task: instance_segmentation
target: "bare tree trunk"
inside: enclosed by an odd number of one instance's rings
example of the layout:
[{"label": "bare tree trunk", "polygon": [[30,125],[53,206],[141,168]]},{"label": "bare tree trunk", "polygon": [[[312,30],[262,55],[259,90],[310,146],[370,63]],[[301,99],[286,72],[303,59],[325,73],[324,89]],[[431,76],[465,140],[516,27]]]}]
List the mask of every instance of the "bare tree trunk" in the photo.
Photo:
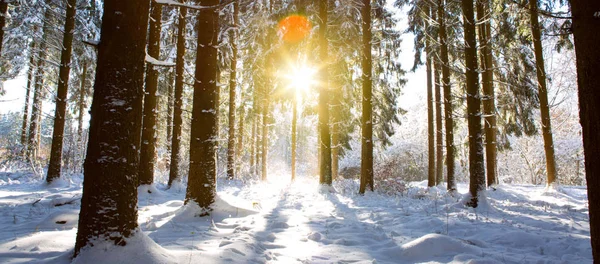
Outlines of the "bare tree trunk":
[{"label": "bare tree trunk", "polygon": [[40,120],[42,113],[42,104],[44,96],[43,86],[44,84],[44,63],[46,56],[47,42],[47,38],[50,31],[50,25],[51,11],[48,7],[44,15],[44,23],[42,37],[38,51],[38,58],[35,67],[35,75],[34,96],[32,104],[32,113],[30,123],[27,151],[27,156],[30,161],[35,160],[38,154],[37,151],[39,147],[39,139]]},{"label": "bare tree trunk", "polygon": [[31,93],[31,89],[34,81],[34,77],[33,72],[35,67],[34,62],[35,64],[35,58],[34,54],[35,50],[35,40],[32,40],[30,44],[30,49],[27,79],[26,93],[24,106],[23,113],[23,119],[21,131],[21,143],[26,150],[27,146],[27,130],[29,114],[29,104]]},{"label": "bare tree trunk", "polygon": [[[170,155],[171,149],[171,145],[173,129],[173,116],[174,84],[175,73],[172,71],[170,71],[168,79],[167,103],[166,126],[167,130],[166,133],[165,146],[166,144],[167,155]],[[170,166],[170,156],[168,156],[166,168]]]},{"label": "bare tree trunk", "polygon": [[85,150],[86,146],[85,141],[83,127],[84,112],[86,108],[85,100],[87,95],[87,90],[86,83],[87,77],[88,63],[86,59],[84,59],[83,62],[80,88],[78,102],[78,113],[77,148],[76,152],[78,153],[77,162],[77,167],[79,168],[78,172],[82,171],[83,160],[85,157]]},{"label": "bare tree trunk", "polygon": [[544,147],[546,158],[547,180],[547,185],[550,186],[556,181],[556,166],[553,141],[549,106],[545,67],[541,38],[540,26],[538,20],[538,7],[537,0],[529,0],[532,35],[536,62],[538,85],[538,95],[540,102],[540,107],[542,126],[542,132],[544,143]]},{"label": "bare tree trunk", "polygon": [[361,125],[362,129],[361,148],[361,173],[359,193],[364,194],[366,189],[373,191],[374,187],[373,176],[373,135],[372,112],[372,68],[371,37],[371,5],[370,0],[363,0],[363,6],[361,10],[362,20],[362,30],[363,34],[362,39],[363,48],[362,59],[362,79],[363,85],[362,92],[362,114]]},{"label": "bare tree trunk", "polygon": [[585,159],[585,167],[589,205],[590,228],[593,259],[596,263],[600,261],[600,165],[598,161],[600,155],[600,74],[600,52],[598,45],[600,38],[598,31],[600,24],[598,10],[600,10],[600,2],[588,0],[571,0],[572,21],[577,63],[578,85],[580,113],[580,119],[582,130]]},{"label": "bare tree trunk", "polygon": [[436,137],[436,185],[441,185],[443,182],[443,146],[442,107],[443,103],[441,99],[440,74],[440,66],[439,62],[434,62],[435,97],[435,101]]},{"label": "bare tree trunk", "polygon": [[178,24],[177,45],[175,82],[174,101],[173,124],[173,135],[171,141],[171,148],[172,146],[171,154],[170,171],[168,183],[169,187],[173,185],[171,184],[179,179],[179,171],[181,142],[183,119],[183,95],[185,66],[185,56],[186,50],[185,46],[186,24],[187,8],[180,8],[179,11]]},{"label": "bare tree trunk", "polygon": [[135,110],[142,107],[141,102],[138,98],[142,96],[145,59],[146,34],[149,5],[149,1],[135,1],[105,0],[101,37],[98,47],[98,59],[93,100],[91,111],[90,134],[85,166],[85,178],[74,255],[78,255],[84,247],[91,246],[92,241],[105,240],[113,241],[115,245],[126,246],[126,238],[135,234],[138,227],[137,218],[137,177],[139,170],[139,159],[136,138],[141,117]]},{"label": "bare tree trunk", "polygon": [[[426,76],[427,102],[428,142],[428,187],[432,187],[436,185],[435,164],[436,163],[435,156],[435,142],[434,111],[432,87],[432,65],[431,65],[433,57],[429,38],[426,38],[426,70],[427,78]],[[429,32],[429,26],[425,18],[424,30]],[[431,10],[427,9],[425,14],[428,16]]]},{"label": "bare tree trunk", "polygon": [[[245,110],[243,106],[243,104],[240,108],[238,123],[238,129],[237,140],[236,144],[237,144],[236,148],[237,158],[235,162],[237,174],[238,173],[240,172],[240,168],[242,161],[244,150],[243,152],[244,134]],[[244,99],[242,95],[242,97],[242,102]]]},{"label": "bare tree trunk", "polygon": [[227,159],[227,178],[230,180],[234,179],[235,175],[235,122],[236,101],[237,78],[237,56],[238,50],[236,33],[239,21],[239,1],[234,0],[234,29],[230,31],[230,43],[232,47],[231,67],[230,76],[229,99],[229,125]]},{"label": "bare tree trunk", "polygon": [[262,143],[261,150],[261,180],[266,182],[267,178],[268,145],[269,139],[269,130],[268,126],[269,120],[268,121],[270,102],[268,89],[265,85],[264,90],[262,110],[262,122],[261,145]]},{"label": "bare tree trunk", "polygon": [[332,181],[336,180],[339,174],[339,169],[340,143],[340,125],[341,119],[340,121],[341,103],[341,93],[331,97],[332,101],[331,110],[332,115],[331,117],[332,129],[331,133],[332,139],[331,145],[332,143]]},{"label": "bare tree trunk", "polygon": [[62,162],[63,142],[67,101],[69,78],[71,67],[72,46],[73,38],[73,34],[75,26],[76,6],[76,0],[68,0],[65,20],[63,44],[62,43],[63,49],[61,55],[61,61],[59,73],[59,81],[57,91],[56,104],[54,118],[54,125],[51,152],[46,181],[50,183],[54,180],[60,178]]},{"label": "bare tree trunk", "polygon": [[468,129],[469,133],[469,172],[470,174],[469,189],[471,196],[471,200],[468,205],[476,208],[478,205],[480,192],[485,189],[485,174],[481,120],[481,104],[478,73],[476,31],[474,13],[474,4],[473,0],[462,0],[462,5],[464,25],[465,53],[466,80],[467,94]]},{"label": "bare tree trunk", "polygon": [[[146,74],[143,116],[140,155],[140,164],[139,185],[145,185],[152,184],[154,179],[154,169],[156,161],[156,136],[157,116],[158,112],[157,105],[157,99],[158,77],[159,73],[156,66],[147,62]],[[157,3],[156,1],[152,1],[149,27],[148,46],[148,55],[158,60],[160,55],[160,38],[162,22],[162,5]]]},{"label": "bare tree trunk", "polygon": [[[186,203],[195,202],[203,209],[205,214],[209,214],[210,208],[215,201],[216,193],[217,159],[218,119],[218,87],[218,63],[217,52],[219,28],[219,10],[215,8],[199,10],[197,18],[197,29],[198,35],[195,78],[192,116],[190,152],[190,166],[186,198]],[[199,5],[204,6],[214,6],[219,4],[219,0],[200,0]]]},{"label": "bare tree trunk", "polygon": [[451,192],[456,191],[455,172],[455,151],[453,130],[454,126],[453,116],[452,95],[450,83],[450,72],[448,55],[448,51],[444,5],[444,0],[439,0],[438,9],[439,33],[442,67],[442,83],[444,94],[444,108],[445,118],[446,140],[447,186],[447,190]]},{"label": "bare tree trunk", "polygon": [[489,4],[489,0],[476,0],[477,16],[480,23],[478,27],[479,31],[479,40],[481,48],[480,58],[482,67],[482,77],[484,118],[485,116],[484,125],[485,135],[486,157],[487,186],[491,186],[497,183],[497,156],[496,133],[495,100],[493,77],[492,52],[492,44],[490,40],[491,29],[490,22],[491,17]]},{"label": "bare tree trunk", "polygon": [[332,184],[332,170],[331,166],[332,162],[331,157],[331,138],[329,126],[329,85],[328,80],[329,76],[328,71],[328,49],[329,43],[327,38],[328,8],[328,1],[319,1],[319,31],[320,53],[320,57],[322,65],[320,72],[320,77],[319,114],[319,123],[321,160],[320,167],[320,183],[330,185]]}]

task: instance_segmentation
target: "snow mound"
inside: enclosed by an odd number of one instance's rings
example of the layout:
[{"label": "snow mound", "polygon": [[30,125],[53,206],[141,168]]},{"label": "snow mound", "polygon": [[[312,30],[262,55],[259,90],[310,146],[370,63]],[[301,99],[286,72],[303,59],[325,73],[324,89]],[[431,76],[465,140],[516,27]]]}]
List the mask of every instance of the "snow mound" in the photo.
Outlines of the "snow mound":
[{"label": "snow mound", "polygon": [[138,195],[141,196],[146,196],[144,195],[153,196],[164,196],[164,194],[159,190],[158,190],[154,184],[149,184],[151,185],[140,185],[138,188]]},{"label": "snow mound", "polygon": [[50,215],[40,222],[36,228],[38,230],[64,230],[78,227],[77,226],[79,217],[79,210],[60,210],[50,214]]},{"label": "snow mound", "polygon": [[[212,206],[212,211],[208,212],[208,213],[213,221],[221,221],[227,218],[234,218],[243,217],[257,213],[259,212],[253,209],[253,203],[236,197],[224,194],[220,194],[216,196],[215,201]],[[189,202],[181,208],[177,210],[175,215],[172,220],[178,223],[191,223],[198,222],[198,218],[206,215],[207,211],[194,202]]]},{"label": "snow mound", "polygon": [[401,246],[402,251],[401,255],[408,261],[415,261],[413,262],[425,261],[432,257],[453,256],[460,254],[464,254],[481,255],[481,249],[464,241],[440,234],[428,234],[405,244]]},{"label": "snow mound", "polygon": [[124,246],[115,246],[113,241],[95,241],[93,247],[89,246],[83,249],[77,257],[73,260],[72,264],[116,263],[125,264],[147,263],[148,264],[162,264],[177,263],[176,259],[167,251],[142,232],[137,231],[133,236],[126,239],[127,244]]}]

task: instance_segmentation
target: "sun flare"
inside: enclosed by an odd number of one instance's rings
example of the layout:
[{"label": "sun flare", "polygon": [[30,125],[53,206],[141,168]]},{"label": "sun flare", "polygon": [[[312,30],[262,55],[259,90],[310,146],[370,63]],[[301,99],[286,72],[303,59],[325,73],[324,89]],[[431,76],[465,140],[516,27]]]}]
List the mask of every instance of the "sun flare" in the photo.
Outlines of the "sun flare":
[{"label": "sun flare", "polygon": [[289,86],[295,89],[298,93],[307,91],[312,86],[316,83],[315,79],[317,70],[307,65],[300,65],[291,68],[290,72],[285,76],[289,81]]}]

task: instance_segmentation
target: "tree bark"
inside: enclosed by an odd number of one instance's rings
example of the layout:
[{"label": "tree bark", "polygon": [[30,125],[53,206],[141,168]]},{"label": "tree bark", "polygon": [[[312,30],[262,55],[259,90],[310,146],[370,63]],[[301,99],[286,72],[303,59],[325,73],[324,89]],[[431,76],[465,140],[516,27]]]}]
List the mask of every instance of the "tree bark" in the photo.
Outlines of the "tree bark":
[{"label": "tree bark", "polygon": [[492,44],[490,40],[491,28],[490,21],[491,17],[489,4],[489,0],[476,0],[477,15],[479,24],[478,28],[479,32],[479,40],[481,48],[480,60],[482,67],[482,82],[483,90],[484,126],[485,134],[487,186],[491,186],[497,183],[497,156],[496,133],[495,100],[493,77],[492,52]]},{"label": "tree bark", "polygon": [[319,1],[319,34],[321,67],[320,74],[319,113],[319,131],[321,136],[320,149],[321,153],[320,174],[320,183],[330,185],[332,184],[331,140],[329,118],[329,97],[328,50],[329,43],[327,37],[328,9],[328,1]]},{"label": "tree bark", "polygon": [[363,0],[363,6],[361,10],[362,22],[362,43],[363,47],[362,56],[362,80],[363,84],[362,91],[362,114],[361,125],[362,129],[361,148],[361,173],[359,193],[364,194],[367,188],[372,191],[374,190],[373,171],[373,135],[372,112],[372,73],[371,28],[371,5],[370,0]]},{"label": "tree bark", "polygon": [[332,181],[336,180],[339,174],[339,170],[340,144],[340,124],[341,120],[340,116],[341,108],[341,92],[331,97],[332,102],[331,107],[331,124],[331,141],[332,149],[331,153],[332,159]]},{"label": "tree bark", "polygon": [[[430,45],[430,41],[428,37],[426,37],[426,48],[425,46],[426,54],[426,72],[427,106],[427,113],[428,135],[428,187],[432,187],[436,185],[435,164],[436,164],[435,155],[435,146],[434,107],[433,103],[432,82],[432,49]],[[429,31],[429,26],[425,18],[424,29],[426,32]],[[430,11],[426,9],[426,14],[429,15]]]},{"label": "tree bark", "polygon": [[462,0],[463,20],[464,29],[466,80],[469,141],[469,172],[470,176],[469,189],[471,196],[471,200],[468,205],[476,208],[478,205],[480,192],[485,189],[485,171],[483,153],[482,128],[481,125],[481,103],[479,87],[477,56],[477,48],[474,13],[474,5],[473,0]]},{"label": "tree bark", "polygon": [[31,89],[34,82],[34,77],[33,72],[35,67],[34,62],[35,64],[35,58],[34,54],[36,46],[35,45],[35,39],[30,44],[29,64],[28,65],[27,80],[25,100],[23,112],[23,119],[21,131],[21,143],[26,150],[27,146],[27,130],[29,114],[29,104],[31,93]]},{"label": "tree bark", "polygon": [[83,193],[74,253],[76,257],[85,246],[93,246],[94,241],[111,240],[117,245],[125,246],[127,237],[134,235],[137,229],[137,179],[139,164],[136,135],[141,119],[136,110],[142,107],[141,102],[138,98],[142,96],[145,59],[145,51],[149,1],[135,1],[105,0],[100,42],[98,46],[98,58],[93,100],[91,110],[90,133],[87,154],[84,166],[84,176]]},{"label": "tree bark", "polygon": [[69,78],[71,67],[71,63],[73,36],[75,26],[76,6],[76,0],[68,0],[66,14],[64,30],[64,34],[62,46],[61,61],[59,73],[59,79],[57,91],[56,104],[54,118],[54,125],[50,160],[46,179],[47,183],[51,183],[54,180],[60,178],[62,162],[63,142],[67,101]]},{"label": "tree bark", "polygon": [[441,185],[443,182],[443,146],[442,107],[443,103],[441,99],[440,74],[440,63],[434,60],[434,73],[435,101],[436,137],[436,185]]},{"label": "tree bark", "polygon": [[0,0],[0,58],[2,54],[3,41],[4,33],[4,28],[6,24],[6,19],[8,8],[8,2],[5,1],[7,0]]},{"label": "tree bark", "polygon": [[171,140],[171,158],[168,184],[169,188],[175,181],[179,180],[179,170],[180,162],[181,142],[183,119],[183,93],[184,85],[185,63],[185,59],[186,47],[185,49],[186,24],[187,8],[179,8],[176,60],[175,77],[174,106],[173,119],[173,134]]},{"label": "tree bark", "polygon": [[[146,73],[142,129],[140,155],[140,164],[139,185],[145,185],[152,184],[154,179],[154,169],[156,161],[156,144],[157,140],[156,136],[157,116],[157,99],[158,77],[159,74],[157,66],[147,62]],[[148,55],[158,60],[160,55],[160,38],[162,23],[162,5],[155,1],[151,1],[151,10],[149,26],[148,47]]]},{"label": "tree bark", "polygon": [[88,67],[88,63],[86,59],[83,60],[80,88],[78,102],[78,113],[77,146],[77,164],[78,172],[82,172],[83,170],[82,166],[85,155],[85,151],[86,147],[84,135],[83,124],[84,115],[86,107],[86,103],[87,89],[86,84]]},{"label": "tree bark", "polygon": [[536,64],[538,84],[538,95],[540,102],[540,108],[542,127],[542,132],[544,143],[544,147],[546,159],[547,179],[547,185],[549,186],[556,182],[556,164],[555,160],[554,149],[549,106],[545,67],[541,38],[540,26],[538,19],[538,7],[537,0],[529,0],[530,10],[530,14],[532,34]]},{"label": "tree bark", "polygon": [[268,91],[267,85],[263,89],[264,93],[263,96],[262,115],[262,119],[261,148],[261,181],[267,181],[267,176],[268,170],[267,172],[268,151],[269,133],[268,122],[270,102],[270,94]]},{"label": "tree bark", "polygon": [[40,120],[42,113],[42,105],[44,98],[44,93],[43,89],[44,81],[44,62],[46,57],[47,41],[48,34],[50,33],[51,27],[50,29],[51,12],[50,8],[47,8],[44,15],[44,23],[42,37],[38,51],[38,58],[35,67],[35,75],[34,96],[32,104],[32,116],[31,114],[27,151],[27,158],[32,162],[37,156],[37,152],[39,145],[39,139]]},{"label": "tree bark", "polygon": [[[197,29],[198,35],[196,65],[193,101],[190,152],[190,165],[186,195],[186,203],[195,202],[204,210],[203,214],[208,214],[216,196],[217,151],[218,128],[218,100],[219,96],[217,84],[218,80],[218,61],[217,54],[219,27],[219,11],[216,7],[199,10],[197,17]],[[200,0],[199,5],[204,6],[215,6],[219,4],[219,0]]]},{"label": "tree bark", "polygon": [[[235,162],[236,168],[236,173],[240,173],[240,169],[242,161],[242,159],[245,155],[243,150],[244,136],[245,110],[243,105],[241,105],[239,109],[238,128],[237,138],[236,143],[236,152],[237,154]],[[244,99],[242,95],[242,103]]]},{"label": "tree bark", "polygon": [[453,130],[454,126],[453,114],[452,95],[450,81],[450,72],[446,28],[444,5],[444,0],[440,0],[438,7],[439,33],[442,69],[442,83],[444,94],[444,108],[445,118],[446,140],[446,155],[447,177],[447,189],[450,193],[456,191],[455,172],[455,151]]},{"label": "tree bark", "polygon": [[594,262],[600,262],[600,164],[597,159],[600,155],[600,74],[600,52],[598,45],[600,38],[598,31],[600,27],[600,2],[587,0],[571,0],[572,24],[576,54],[580,113],[580,122],[582,127],[583,143],[585,158],[585,167],[589,205],[590,227],[592,250]]},{"label": "tree bark", "polygon": [[236,33],[238,29],[239,19],[239,1],[234,0],[234,23],[233,25],[234,29],[230,31],[230,43],[232,47],[231,67],[230,76],[229,99],[229,125],[227,159],[227,178],[230,180],[234,179],[235,175],[235,121],[236,101],[237,77],[237,56],[238,50]]},{"label": "tree bark", "polygon": [[[174,83],[175,73],[172,71],[170,71],[168,79],[168,85],[167,83],[168,88],[167,95],[167,105],[166,126],[167,130],[166,133],[165,146],[166,144],[167,155],[170,155],[171,149],[171,145],[173,129],[173,111],[174,89]],[[169,167],[170,161],[170,156],[168,156],[167,167]]]}]

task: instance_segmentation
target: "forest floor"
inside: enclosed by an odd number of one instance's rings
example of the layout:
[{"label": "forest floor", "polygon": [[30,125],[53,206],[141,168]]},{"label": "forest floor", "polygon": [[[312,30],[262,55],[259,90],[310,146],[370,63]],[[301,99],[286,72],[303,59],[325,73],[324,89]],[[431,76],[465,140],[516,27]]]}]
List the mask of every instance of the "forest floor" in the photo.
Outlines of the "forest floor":
[{"label": "forest floor", "polygon": [[[585,187],[562,187],[557,190],[547,190],[540,186],[517,185],[501,185],[494,191],[487,191],[487,201],[477,211],[461,204],[462,195],[449,196],[443,188],[427,188],[425,182],[412,182],[401,195],[391,196],[377,193],[357,194],[358,182],[350,180],[337,181],[332,189],[321,188],[314,177],[302,177],[292,183],[284,176],[270,182],[247,184],[219,179],[219,197],[213,217],[195,218],[183,204],[186,189],[180,186],[166,191],[163,185],[139,187],[139,223],[141,231],[124,248],[100,243],[90,250],[82,253],[75,263],[351,263],[421,263],[592,263],[586,191]],[[69,263],[75,240],[81,193],[81,176],[50,186],[39,179],[19,173],[0,172],[0,263]],[[459,184],[459,193],[467,193],[467,185]]]}]

